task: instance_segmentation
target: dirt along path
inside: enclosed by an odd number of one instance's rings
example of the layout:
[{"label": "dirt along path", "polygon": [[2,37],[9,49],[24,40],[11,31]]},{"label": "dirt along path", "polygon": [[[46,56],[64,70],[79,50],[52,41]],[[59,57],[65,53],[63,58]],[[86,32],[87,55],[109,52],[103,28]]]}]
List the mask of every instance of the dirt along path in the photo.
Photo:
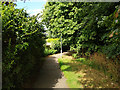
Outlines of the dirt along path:
[{"label": "dirt along path", "polygon": [[29,85],[26,85],[25,88],[69,88],[66,83],[66,80],[61,71],[59,65],[58,61],[57,61],[60,56],[60,54],[53,54],[55,55],[51,55],[47,57],[46,57],[44,62],[42,68],[40,68],[40,69],[37,73],[37,75],[34,75],[34,78],[33,76],[30,82]]}]

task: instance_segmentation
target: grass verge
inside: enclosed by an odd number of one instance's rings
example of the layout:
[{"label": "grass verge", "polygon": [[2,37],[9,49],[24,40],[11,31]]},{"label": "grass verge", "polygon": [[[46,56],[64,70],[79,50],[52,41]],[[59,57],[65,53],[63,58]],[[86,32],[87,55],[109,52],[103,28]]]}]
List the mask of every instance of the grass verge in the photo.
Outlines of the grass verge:
[{"label": "grass verge", "polygon": [[58,61],[61,69],[67,79],[67,82],[70,88],[82,88],[83,86],[79,83],[78,82],[78,77],[82,77],[82,75],[78,74],[77,74],[73,71],[73,67],[71,67],[71,62],[73,62],[69,59],[65,58],[59,58]]},{"label": "grass verge", "polygon": [[111,78],[110,78],[106,75],[104,74],[107,73],[107,68],[103,68],[105,67],[95,63],[93,59],[93,61],[89,60],[88,60],[85,58],[74,59],[74,61],[72,58],[68,58],[71,56],[63,56],[63,58],[59,58],[58,61],[61,69],[64,74],[64,75],[67,80],[68,86],[71,88],[115,88],[120,87],[117,83],[112,81]]}]

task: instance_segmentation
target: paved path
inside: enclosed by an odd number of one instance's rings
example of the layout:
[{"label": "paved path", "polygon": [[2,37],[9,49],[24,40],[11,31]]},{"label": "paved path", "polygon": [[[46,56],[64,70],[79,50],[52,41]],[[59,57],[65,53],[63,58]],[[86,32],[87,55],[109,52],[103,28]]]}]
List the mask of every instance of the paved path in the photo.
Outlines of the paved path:
[{"label": "paved path", "polygon": [[44,58],[46,59],[42,67],[38,72],[35,78],[37,79],[33,80],[33,83],[28,87],[33,88],[68,88],[67,83],[66,85],[66,80],[62,73],[60,69],[59,64],[57,60],[58,57],[59,59],[60,55],[61,54],[56,54],[52,55],[48,57]]}]

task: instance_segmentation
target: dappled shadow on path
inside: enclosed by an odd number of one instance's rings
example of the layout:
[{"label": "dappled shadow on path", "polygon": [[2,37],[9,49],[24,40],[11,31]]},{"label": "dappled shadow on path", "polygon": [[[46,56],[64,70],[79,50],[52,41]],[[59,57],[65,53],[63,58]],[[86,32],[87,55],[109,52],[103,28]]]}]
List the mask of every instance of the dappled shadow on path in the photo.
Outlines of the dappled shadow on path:
[{"label": "dappled shadow on path", "polygon": [[[63,88],[61,87],[66,88],[68,87],[63,84],[65,84],[65,80],[60,69],[59,65],[57,61],[57,57],[53,56],[48,56],[50,57],[46,57],[44,62],[42,68],[39,69],[31,79],[31,81],[27,87],[25,88],[55,88],[53,87],[58,88]],[[57,83],[60,81],[60,84]]]}]

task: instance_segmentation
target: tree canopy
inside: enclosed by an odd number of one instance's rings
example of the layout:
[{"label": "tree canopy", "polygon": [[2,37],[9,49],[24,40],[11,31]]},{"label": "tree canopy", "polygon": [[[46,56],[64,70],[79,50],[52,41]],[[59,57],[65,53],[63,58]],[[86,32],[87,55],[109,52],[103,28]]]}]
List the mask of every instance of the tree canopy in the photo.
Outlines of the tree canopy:
[{"label": "tree canopy", "polygon": [[[107,3],[99,2],[47,2],[47,3],[43,12],[43,20],[42,20],[47,27],[50,34],[50,37],[56,37],[56,38],[60,37],[61,32],[63,36],[63,47],[68,47],[72,50],[77,50],[77,52],[90,52],[92,53],[99,50],[107,54],[111,57],[111,56],[115,56],[120,54],[120,40],[119,42],[120,37],[118,34],[120,34],[120,26],[119,28],[120,22],[119,23],[120,18],[120,14],[116,13],[120,11],[119,6],[120,3],[106,2]],[[113,36],[112,38],[108,37],[110,36],[112,32],[116,32],[117,34],[113,34]],[[117,21],[115,23],[115,20],[119,20]]]}]

